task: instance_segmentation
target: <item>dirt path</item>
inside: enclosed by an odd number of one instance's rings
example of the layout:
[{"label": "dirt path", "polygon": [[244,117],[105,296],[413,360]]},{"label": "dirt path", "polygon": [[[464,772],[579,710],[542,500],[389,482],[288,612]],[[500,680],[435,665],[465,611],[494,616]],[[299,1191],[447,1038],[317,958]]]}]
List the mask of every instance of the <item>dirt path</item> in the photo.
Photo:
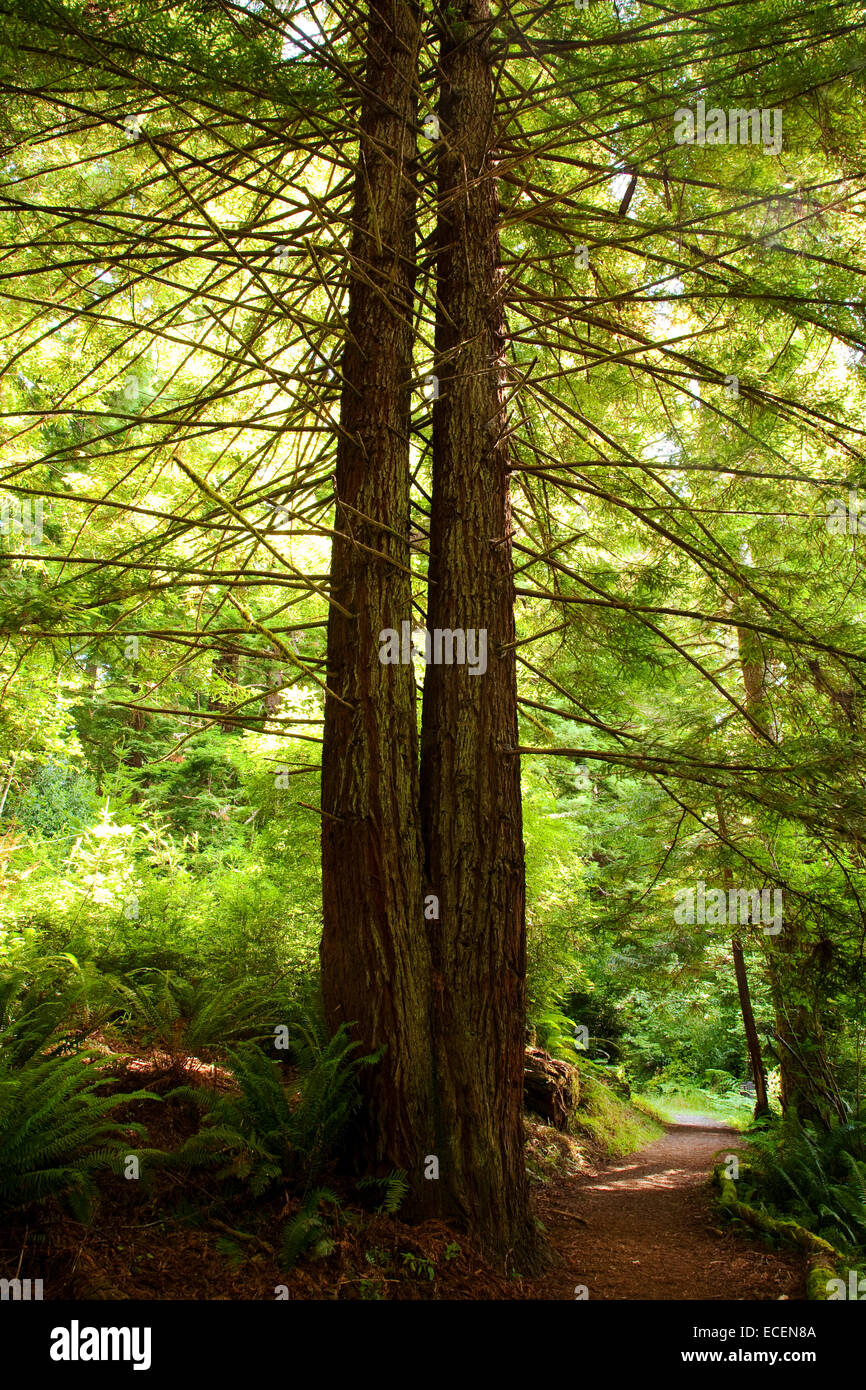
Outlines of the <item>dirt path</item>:
[{"label": "dirt path", "polygon": [[575,1286],[584,1285],[594,1300],[687,1300],[800,1299],[804,1297],[803,1261],[797,1252],[776,1251],[729,1228],[713,1205],[707,1182],[716,1152],[742,1141],[736,1131],[705,1117],[682,1113],[662,1137],[639,1152],[616,1161],[589,1176],[555,1184],[540,1198],[538,1208],[557,1258],[544,1278],[533,1282],[532,1298],[575,1299]]}]

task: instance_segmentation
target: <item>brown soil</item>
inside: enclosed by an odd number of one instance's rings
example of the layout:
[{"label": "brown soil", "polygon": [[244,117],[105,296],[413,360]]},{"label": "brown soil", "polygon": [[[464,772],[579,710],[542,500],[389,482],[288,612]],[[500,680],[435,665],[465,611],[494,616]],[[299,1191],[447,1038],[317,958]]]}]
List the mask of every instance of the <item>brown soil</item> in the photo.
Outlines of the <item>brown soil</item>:
[{"label": "brown soil", "polygon": [[[713,1205],[707,1181],[715,1154],[741,1142],[736,1132],[695,1117],[700,1122],[671,1125],[665,1136],[632,1156],[587,1170],[587,1146],[533,1121],[527,1121],[528,1159],[560,1175],[536,1187],[535,1206],[547,1232],[552,1257],[543,1272],[529,1279],[491,1268],[464,1235],[437,1221],[414,1226],[362,1204],[357,1185],[329,1171],[321,1179],[339,1198],[340,1208],[324,1207],[334,1250],[322,1260],[303,1257],[288,1271],[282,1267],[278,1249],[282,1227],[300,1209],[303,1194],[284,1187],[252,1199],[247,1187],[208,1170],[163,1169],[138,1182],[106,1174],[92,1218],[83,1225],[54,1201],[16,1217],[0,1233],[0,1274],[44,1279],[45,1299],[272,1300],[282,1285],[292,1300],[328,1299],[573,1300],[577,1285],[585,1285],[590,1299],[803,1299],[804,1265],[798,1253],[778,1252],[725,1224]],[[150,1145],[172,1151],[199,1127],[198,1110],[188,1100],[131,1100],[115,1117],[145,1124]],[[228,1083],[220,1069],[152,1054],[138,1059],[112,1081],[115,1088],[145,1087],[164,1095],[177,1081],[222,1088]]]},{"label": "brown soil", "polygon": [[555,1181],[539,1195],[537,1206],[554,1253],[554,1266],[540,1279],[525,1282],[525,1296],[543,1299],[574,1299],[576,1286],[585,1286],[589,1300],[749,1300],[804,1299],[805,1291],[804,1263],[798,1252],[773,1250],[727,1225],[713,1205],[707,1181],[715,1155],[743,1144],[738,1132],[701,1117],[683,1117],[664,1136],[638,1152],[603,1167],[587,1177]]}]

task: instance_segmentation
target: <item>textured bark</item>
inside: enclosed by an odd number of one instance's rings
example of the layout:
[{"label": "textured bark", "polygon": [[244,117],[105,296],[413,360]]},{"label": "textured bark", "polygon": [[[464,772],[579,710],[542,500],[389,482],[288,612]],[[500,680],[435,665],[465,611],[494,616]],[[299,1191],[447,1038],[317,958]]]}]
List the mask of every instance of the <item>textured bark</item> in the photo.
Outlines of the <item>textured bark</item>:
[{"label": "textured bark", "polygon": [[468,665],[431,664],[426,671],[422,722],[421,809],[429,887],[440,899],[439,921],[429,924],[433,959],[440,1194],[443,1212],[472,1229],[490,1253],[529,1265],[534,1245],[523,1154],[522,1107],[525,1024],[525,892],[517,728],[514,604],[506,428],[503,315],[501,306],[497,192],[491,157],[493,110],[486,0],[461,0],[449,13],[440,48],[440,124],[436,358],[439,395],[433,406],[433,486],[427,628],[487,630],[487,673],[471,675]]},{"label": "textured bark", "polygon": [[815,952],[807,952],[806,945],[794,931],[778,939],[776,966],[773,977],[773,991],[776,1008],[775,1042],[780,1065],[780,1100],[784,1111],[795,1110],[800,1120],[828,1130],[836,1123],[845,1123],[847,1116],[825,1048],[819,1008],[822,991],[819,986]]},{"label": "textured bark", "polygon": [[745,696],[745,707],[757,727],[763,730],[770,736],[770,711],[767,704],[766,693],[766,658],[760,637],[753,630],[737,627],[737,634],[739,661],[744,684]]},{"label": "textured bark", "polygon": [[414,238],[415,77],[419,39],[418,10],[412,5],[380,0],[370,9],[367,64],[351,248],[351,276],[336,473],[336,537],[332,550],[330,611],[322,784],[323,935],[320,952],[326,1017],[332,1029],[347,1021],[364,1048],[388,1047],[376,1070],[364,1069],[365,1107],[351,1142],[364,1169],[399,1167],[407,1171],[416,1209],[435,1199],[435,1182],[423,1179],[424,1155],[433,1152],[432,1051],[430,1033],[430,962],[424,923],[419,821],[415,684],[411,665],[381,665],[379,632],[411,617],[409,526],[409,448]]}]

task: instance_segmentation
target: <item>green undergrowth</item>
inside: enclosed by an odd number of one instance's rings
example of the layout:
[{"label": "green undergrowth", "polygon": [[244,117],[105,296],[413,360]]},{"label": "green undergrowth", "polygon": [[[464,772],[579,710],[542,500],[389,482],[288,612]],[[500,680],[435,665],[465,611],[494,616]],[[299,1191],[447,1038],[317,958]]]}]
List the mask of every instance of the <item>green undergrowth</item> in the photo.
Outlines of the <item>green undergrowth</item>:
[{"label": "green undergrowth", "polygon": [[557,1178],[576,1177],[600,1161],[617,1158],[633,1152],[660,1137],[665,1132],[661,1123],[618,1095],[604,1079],[590,1073],[585,1062],[580,1068],[580,1100],[571,1117],[569,1130],[565,1132],[544,1123],[529,1113],[525,1117],[527,1171],[533,1184],[543,1184]]},{"label": "green undergrowth", "polygon": [[720,1094],[705,1087],[683,1085],[671,1090],[649,1090],[640,1094],[633,1094],[632,1103],[641,1113],[663,1123],[676,1123],[679,1117],[687,1114],[691,1120],[698,1116],[725,1123],[738,1130],[745,1130],[752,1122],[754,1102],[748,1098],[727,1094]]},{"label": "green undergrowth", "polygon": [[664,1131],[658,1119],[639,1109],[632,1103],[621,1098],[600,1079],[581,1070],[581,1094],[580,1103],[573,1117],[573,1129],[578,1139],[582,1133],[588,1135],[594,1143],[604,1151],[605,1156],[615,1158],[632,1152],[660,1137]]},{"label": "green undergrowth", "polygon": [[750,1133],[748,1145],[741,1154],[737,1199],[769,1217],[795,1222],[854,1261],[860,1271],[866,1261],[866,1122],[860,1118],[835,1126],[828,1132],[801,1123],[792,1111],[761,1132]]}]

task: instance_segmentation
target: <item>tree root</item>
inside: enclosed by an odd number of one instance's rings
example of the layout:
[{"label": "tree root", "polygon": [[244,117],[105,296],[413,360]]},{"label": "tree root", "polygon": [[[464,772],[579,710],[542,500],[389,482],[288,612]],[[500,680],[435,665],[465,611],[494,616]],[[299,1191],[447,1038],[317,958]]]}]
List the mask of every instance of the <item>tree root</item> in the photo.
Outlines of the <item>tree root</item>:
[{"label": "tree root", "polygon": [[714,1171],[713,1178],[719,1190],[718,1203],[729,1216],[736,1216],[754,1229],[774,1236],[808,1253],[806,1282],[807,1300],[822,1301],[829,1297],[827,1289],[829,1281],[839,1276],[839,1271],[848,1264],[846,1258],[829,1243],[791,1219],[772,1217],[740,1201],[737,1197],[735,1182],[726,1176],[720,1164]]}]

